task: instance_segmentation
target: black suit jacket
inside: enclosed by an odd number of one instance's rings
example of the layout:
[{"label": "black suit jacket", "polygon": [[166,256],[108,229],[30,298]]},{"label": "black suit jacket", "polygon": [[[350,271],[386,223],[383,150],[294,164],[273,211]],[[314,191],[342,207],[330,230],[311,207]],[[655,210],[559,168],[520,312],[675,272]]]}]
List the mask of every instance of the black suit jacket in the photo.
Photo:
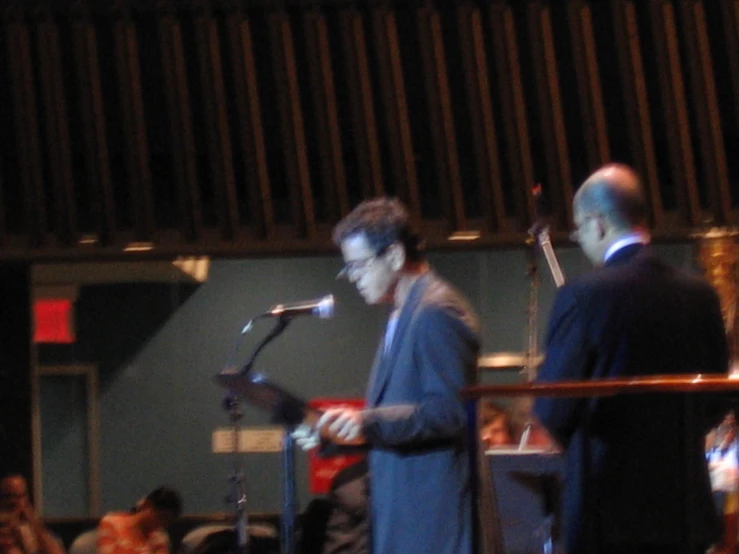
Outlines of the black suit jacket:
[{"label": "black suit jacket", "polygon": [[[574,554],[620,544],[671,545],[705,545],[714,539],[718,529],[703,452],[703,435],[723,408],[712,398],[671,394],[626,395],[592,399],[542,398],[536,401],[534,412],[565,449],[564,524],[567,553]],[[667,374],[724,373],[728,370],[727,346],[717,294],[705,281],[672,268],[654,256],[649,247],[634,244],[617,252],[605,266],[566,284],[559,290],[550,320],[545,359],[538,381],[551,381]],[[693,416],[686,418],[684,409],[689,403]]]}]

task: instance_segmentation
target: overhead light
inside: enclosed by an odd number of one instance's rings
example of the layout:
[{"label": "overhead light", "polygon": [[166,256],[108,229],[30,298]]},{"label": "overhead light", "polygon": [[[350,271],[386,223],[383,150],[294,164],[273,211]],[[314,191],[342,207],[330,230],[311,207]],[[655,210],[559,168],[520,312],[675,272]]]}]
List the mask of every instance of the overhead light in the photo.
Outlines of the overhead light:
[{"label": "overhead light", "polygon": [[87,235],[82,235],[78,242],[79,245],[94,245],[98,244],[98,239],[97,235],[93,234],[85,234]]},{"label": "overhead light", "polygon": [[456,231],[451,234],[448,238],[449,241],[471,241],[478,240],[482,237],[480,231],[476,230],[470,230],[466,231]]},{"label": "overhead light", "polygon": [[123,252],[140,252],[149,251],[154,249],[154,244],[150,242],[130,242],[124,247]]},{"label": "overhead light", "polygon": [[191,277],[197,282],[202,283],[206,281],[209,275],[210,263],[210,258],[206,256],[204,257],[178,257],[173,261],[173,265]]}]

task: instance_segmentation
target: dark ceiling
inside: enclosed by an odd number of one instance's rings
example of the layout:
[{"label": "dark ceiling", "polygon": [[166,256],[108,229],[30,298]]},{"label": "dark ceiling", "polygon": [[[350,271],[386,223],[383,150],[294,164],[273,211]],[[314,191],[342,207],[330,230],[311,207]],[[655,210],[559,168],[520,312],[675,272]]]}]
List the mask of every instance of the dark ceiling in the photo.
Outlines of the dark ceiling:
[{"label": "dark ceiling", "polygon": [[[571,222],[570,201],[577,184],[597,166],[610,160],[632,163],[642,174],[649,193],[652,221],[659,239],[681,239],[708,225],[734,226],[739,193],[739,4],[733,0],[403,1],[398,0],[65,1],[5,3],[0,31],[0,119],[3,128],[0,165],[0,260],[101,259],[128,256],[169,257],[179,254],[223,256],[275,255],[329,251],[331,226],[361,199],[380,194],[396,195],[406,202],[434,248],[522,245],[535,214],[532,187],[540,182],[549,205],[554,241],[564,238]],[[475,242],[449,240],[466,232],[481,234]]]}]

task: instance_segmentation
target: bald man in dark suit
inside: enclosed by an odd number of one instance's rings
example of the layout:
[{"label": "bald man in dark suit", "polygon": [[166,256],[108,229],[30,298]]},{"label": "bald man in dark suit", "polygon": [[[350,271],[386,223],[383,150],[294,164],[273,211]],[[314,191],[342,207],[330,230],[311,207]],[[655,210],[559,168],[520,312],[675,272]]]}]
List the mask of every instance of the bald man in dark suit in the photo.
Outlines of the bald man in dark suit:
[{"label": "bald man in dark suit", "polygon": [[[545,360],[537,379],[542,382],[670,374],[726,373],[728,368],[727,345],[718,297],[712,287],[699,277],[674,269],[655,256],[649,244],[644,194],[635,171],[623,165],[610,164],[593,173],[578,190],[573,203],[576,229],[572,236],[597,269],[564,285],[558,292],[549,325]],[[703,451],[703,436],[712,423],[713,411],[720,414],[719,402],[692,396],[693,417],[685,417],[686,398],[676,394],[624,394],[613,397],[592,399],[542,398],[535,403],[534,412],[565,450],[564,536],[568,554],[596,552],[600,554],[703,553],[717,536],[719,524],[711,499],[711,491]]]}]

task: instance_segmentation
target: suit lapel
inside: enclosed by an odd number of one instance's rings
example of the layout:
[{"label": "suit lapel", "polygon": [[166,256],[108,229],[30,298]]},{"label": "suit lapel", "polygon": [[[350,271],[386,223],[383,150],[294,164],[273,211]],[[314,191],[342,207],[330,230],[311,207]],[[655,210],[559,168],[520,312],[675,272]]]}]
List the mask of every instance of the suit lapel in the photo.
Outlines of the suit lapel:
[{"label": "suit lapel", "polygon": [[370,407],[375,405],[375,400],[379,393],[378,393],[377,389],[380,382],[380,376],[383,372],[381,367],[386,361],[387,356],[383,355],[384,351],[385,341],[384,335],[376,351],[369,378],[366,394],[366,405]]},{"label": "suit lapel", "polygon": [[401,311],[389,350],[384,354],[385,342],[385,336],[381,341],[375,356],[375,361],[371,372],[367,397],[367,406],[374,406],[378,404],[385,389],[393,368],[398,358],[399,351],[402,346],[402,339],[410,323],[423,295],[423,292],[432,278],[431,272],[427,272],[418,279],[411,289]]}]

